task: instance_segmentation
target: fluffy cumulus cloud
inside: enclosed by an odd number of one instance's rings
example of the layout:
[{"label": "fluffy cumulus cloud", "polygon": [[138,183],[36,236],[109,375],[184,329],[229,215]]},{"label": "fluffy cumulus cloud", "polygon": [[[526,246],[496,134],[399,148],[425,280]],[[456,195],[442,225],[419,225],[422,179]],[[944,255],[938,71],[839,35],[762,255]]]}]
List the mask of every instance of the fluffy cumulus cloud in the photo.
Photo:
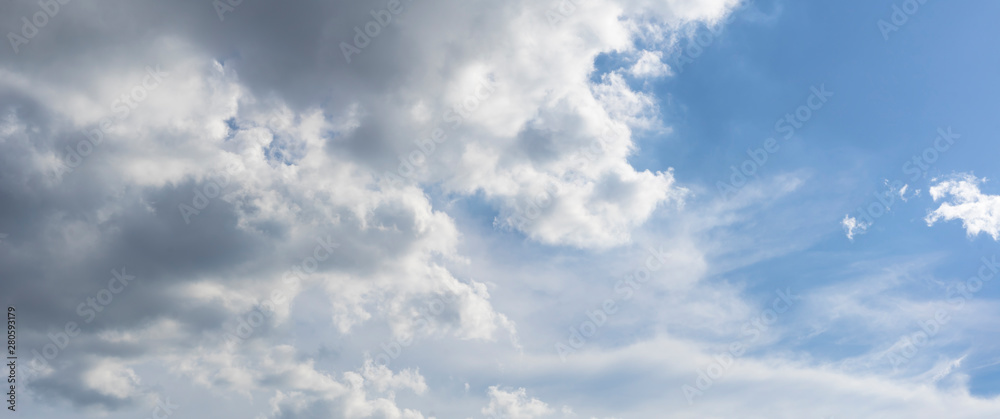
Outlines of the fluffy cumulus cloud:
[{"label": "fluffy cumulus cloud", "polygon": [[643,51],[636,62],[629,70],[632,75],[638,77],[656,77],[670,74],[670,68],[666,64],[662,62],[662,52],[658,51]]},{"label": "fluffy cumulus cloud", "polygon": [[[162,3],[111,2],[9,2],[0,7],[10,47],[0,52],[0,209],[5,237],[1,271],[17,285],[5,290],[8,302],[47,308],[25,320],[22,344],[39,350],[25,372],[37,398],[104,413],[141,406],[160,393],[143,374],[157,368],[209,389],[269,399],[269,417],[422,418],[425,414],[398,405],[396,393],[425,394],[428,385],[416,370],[394,371],[368,357],[363,367],[335,371],[316,365],[318,355],[295,346],[297,323],[320,316],[321,333],[345,339],[375,328],[392,343],[434,338],[505,344],[518,349],[516,324],[491,304],[490,287],[474,277],[457,275],[449,266],[465,264],[456,222],[433,204],[425,189],[435,184],[451,196],[482,196],[497,212],[495,224],[546,244],[605,249],[631,241],[631,232],[661,206],[678,206],[686,194],[669,171],[637,171],[626,160],[637,151],[636,134],[657,125],[655,100],[628,86],[617,69],[594,82],[594,57],[609,51],[636,56],[643,76],[664,73],[655,53],[636,51],[635,38],[724,15],[735,1],[675,2],[599,1],[567,9],[545,2],[304,2],[300,3],[183,1]],[[526,414],[542,411],[532,402],[496,407]],[[302,302],[313,298],[321,308],[312,313]],[[554,10],[561,15],[557,24],[547,17]]]},{"label": "fluffy cumulus cloud", "polygon": [[490,399],[489,405],[483,408],[482,412],[486,417],[495,418],[526,419],[536,419],[546,417],[555,412],[546,403],[534,398],[529,399],[524,388],[508,391],[502,390],[495,386],[491,386],[488,391]]},{"label": "fluffy cumulus cloud", "polygon": [[273,417],[288,418],[337,417],[345,418],[362,417],[375,417],[391,419],[425,419],[424,415],[411,409],[399,409],[394,400],[394,390],[403,389],[419,395],[428,389],[420,374],[406,369],[397,375],[383,366],[376,366],[369,359],[360,371],[345,372],[340,380],[318,372],[310,365],[295,364],[288,359],[294,350],[287,347],[278,347],[277,359],[268,357],[265,364],[254,370],[270,375],[284,384],[269,401]]},{"label": "fluffy cumulus cloud", "polygon": [[982,233],[989,235],[995,240],[1000,240],[1000,195],[990,195],[982,192],[980,186],[985,183],[986,179],[976,177],[969,173],[938,182],[930,188],[930,194],[934,201],[945,200],[937,209],[930,212],[925,219],[929,226],[941,221],[961,220],[969,236],[977,236]]}]

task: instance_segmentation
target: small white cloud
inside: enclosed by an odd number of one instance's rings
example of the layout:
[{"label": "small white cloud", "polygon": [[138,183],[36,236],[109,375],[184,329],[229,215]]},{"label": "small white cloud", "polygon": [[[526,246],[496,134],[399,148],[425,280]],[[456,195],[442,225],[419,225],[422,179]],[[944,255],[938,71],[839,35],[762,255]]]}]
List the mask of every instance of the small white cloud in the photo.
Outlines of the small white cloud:
[{"label": "small white cloud", "polygon": [[645,50],[641,55],[635,64],[629,69],[629,73],[636,77],[658,77],[671,74],[671,68],[662,62],[662,53],[659,51],[651,51]]},{"label": "small white cloud", "polygon": [[418,371],[406,369],[396,374],[384,365],[377,365],[371,358],[367,358],[361,373],[367,384],[373,387],[380,392],[386,392],[387,390],[406,389],[412,390],[415,394],[420,395],[427,391],[427,385],[423,376],[420,375]]},{"label": "small white cloud", "polygon": [[921,196],[921,189],[915,189],[910,193],[909,185],[908,184],[901,187],[899,191],[899,195],[902,201],[906,202],[910,199]]},{"label": "small white cloud", "polygon": [[845,217],[841,223],[845,230],[846,235],[849,240],[853,241],[854,236],[857,234],[864,234],[870,226],[870,223],[860,222],[855,218],[845,214]]},{"label": "small white cloud", "polygon": [[939,208],[931,212],[925,219],[929,226],[933,226],[937,221],[943,220],[947,221],[961,219],[969,237],[977,236],[981,233],[989,234],[994,240],[1000,240],[1000,195],[989,195],[981,192],[979,184],[986,182],[985,178],[978,178],[970,174],[964,174],[949,180],[938,183],[930,188],[930,194],[935,202],[944,199],[949,201],[943,203]]},{"label": "small white cloud", "polygon": [[490,398],[490,404],[482,409],[482,413],[490,417],[499,417],[513,419],[529,419],[542,418],[555,412],[545,403],[535,398],[529,399],[524,388],[520,388],[511,392],[501,390],[496,386],[491,386],[488,391]]},{"label": "small white cloud", "polygon": [[130,368],[120,363],[109,360],[102,360],[91,369],[84,374],[84,383],[93,390],[101,394],[123,400],[128,399],[136,394],[138,390],[139,379],[135,372]]}]

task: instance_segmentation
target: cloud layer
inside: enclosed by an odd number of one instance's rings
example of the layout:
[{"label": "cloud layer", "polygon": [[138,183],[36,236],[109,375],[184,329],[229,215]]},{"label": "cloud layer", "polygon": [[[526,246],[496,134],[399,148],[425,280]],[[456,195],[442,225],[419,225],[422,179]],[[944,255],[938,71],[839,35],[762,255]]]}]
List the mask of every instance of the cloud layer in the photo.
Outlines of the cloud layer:
[{"label": "cloud layer", "polygon": [[[807,339],[795,331],[837,334],[841,318],[890,318],[895,309],[871,302],[892,284],[855,291],[806,289],[793,311],[766,325],[775,296],[754,294],[746,280],[726,277],[737,268],[807,247],[818,238],[796,232],[802,224],[771,203],[799,190],[807,176],[795,173],[764,179],[731,203],[705,198],[696,185],[681,184],[673,168],[639,169],[633,160],[650,138],[678,140],[661,117],[664,99],[646,83],[675,74],[666,59],[697,27],[720,24],[739,0],[442,1],[294,2],[77,0],[3,3],[0,24],[11,46],[0,51],[0,272],[6,282],[2,302],[31,312],[21,320],[22,370],[30,396],[25,417],[134,416],[179,404],[177,416],[201,418],[235,415],[263,418],[449,418],[662,417],[665,405],[678,417],[723,417],[740,410],[748,417],[801,417],[806,414],[984,417],[1000,411],[997,401],[970,397],[956,355],[932,366],[938,379],[914,384],[882,367],[854,368],[888,349],[873,337],[907,330],[906,325],[874,323],[865,333],[868,351],[839,363],[801,351],[765,353],[761,347]],[[998,235],[997,196],[984,195],[971,175],[932,186],[933,199],[948,199],[926,222],[961,219],[970,235]],[[706,387],[697,382],[733,340],[754,335],[749,350]],[[597,331],[563,361],[554,343],[572,340],[589,320]],[[849,238],[865,229],[856,219],[843,219]],[[701,394],[690,404],[682,389],[692,382]],[[900,306],[917,307],[920,301],[899,297]]]}]

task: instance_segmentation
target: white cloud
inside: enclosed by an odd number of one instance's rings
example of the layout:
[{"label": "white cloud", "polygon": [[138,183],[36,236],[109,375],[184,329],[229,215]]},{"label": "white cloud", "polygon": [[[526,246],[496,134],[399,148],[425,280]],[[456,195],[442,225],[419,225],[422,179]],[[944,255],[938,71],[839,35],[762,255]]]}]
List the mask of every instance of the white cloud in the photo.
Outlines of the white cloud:
[{"label": "white cloud", "polygon": [[648,77],[653,78],[672,74],[669,66],[662,62],[662,52],[658,51],[647,51],[642,52],[635,64],[629,69],[629,73],[636,77]]},{"label": "white cloud", "polygon": [[490,401],[488,405],[482,409],[482,413],[488,418],[521,419],[541,419],[553,414],[556,412],[545,403],[537,399],[528,397],[525,388],[520,388],[515,390],[507,391],[501,389],[497,386],[491,386],[488,390]]},{"label": "white cloud", "polygon": [[84,373],[84,381],[87,386],[97,392],[105,395],[119,399],[128,399],[138,394],[139,379],[134,370],[121,363],[106,359],[93,366],[90,370]]},{"label": "white cloud", "polygon": [[870,225],[864,222],[860,222],[855,218],[845,214],[845,218],[842,220],[841,224],[845,231],[846,235],[848,239],[853,241],[853,239],[856,234],[861,234],[865,233]]},{"label": "white cloud", "polygon": [[980,185],[986,182],[985,178],[980,179],[970,174],[964,174],[938,183],[930,188],[930,194],[935,201],[951,199],[942,203],[940,207],[932,211],[925,219],[929,226],[933,226],[938,221],[962,220],[963,226],[971,238],[985,232],[995,240],[1000,240],[1000,195],[989,195],[981,192]]},{"label": "white cloud", "polygon": [[[446,265],[462,262],[460,233],[450,216],[434,207],[422,187],[387,184],[379,180],[453,109],[470,97],[483,80],[494,79],[498,89],[454,129],[414,177],[418,185],[441,182],[448,190],[471,195],[482,191],[498,207],[502,219],[554,184],[555,203],[532,223],[514,226],[543,243],[601,248],[619,245],[663,203],[679,201],[682,192],[669,173],[636,172],[626,161],[635,148],[632,130],[656,129],[655,102],[613,74],[598,83],[590,82],[594,56],[611,50],[632,54],[633,19],[654,7],[666,23],[724,14],[726,3],[635,6],[626,16],[620,2],[603,1],[585,6],[558,28],[544,22],[548,5],[526,2],[468,7],[462,2],[416,4],[348,66],[341,61],[337,41],[353,37],[352,28],[370,19],[368,5],[309,3],[298,7],[244,3],[220,25],[211,9],[182,3],[146,5],[124,2],[61,9],[59,29],[49,28],[15,58],[0,60],[0,93],[3,97],[2,188],[19,214],[36,213],[38,222],[18,225],[25,249],[46,248],[47,254],[4,263],[5,269],[24,269],[37,278],[12,298],[43,295],[58,327],[80,302],[63,300],[39,290],[57,286],[69,295],[89,295],[104,286],[106,266],[128,265],[146,286],[120,298],[59,359],[91,372],[66,377],[86,385],[34,381],[39,394],[118,409],[109,399],[72,395],[74,386],[126,401],[137,396],[132,362],[162,363],[201,386],[239,393],[271,392],[276,415],[302,414],[318,404],[342,403],[348,418],[376,412],[406,417],[386,393],[400,388],[423,394],[427,385],[413,373],[394,373],[370,366],[341,380],[306,361],[293,360],[279,332],[314,313],[294,313],[303,293],[317,293],[328,302],[329,333],[361,337],[369,327],[386,326],[393,337],[494,341],[501,332],[516,340],[516,325],[493,307],[485,284],[456,275]],[[330,234],[340,244],[337,253],[299,281],[283,281],[285,272],[311,254],[316,238]],[[284,294],[271,317],[243,343],[231,346],[222,340],[277,290]],[[116,101],[142,83],[147,67],[159,65],[170,77],[119,120]],[[78,169],[60,174],[58,163],[106,118],[114,121]],[[235,167],[224,187],[226,199],[213,197],[186,223],[177,205],[191,205],[219,169]],[[616,129],[591,161],[573,160],[608,127]],[[130,345],[128,361],[111,361],[105,344]],[[0,7],[6,17],[37,11],[11,2]],[[30,195],[46,196],[47,207],[36,207],[20,184],[39,185]],[[426,314],[427,301],[448,301],[440,312]],[[183,30],[162,22],[195,16]],[[44,333],[25,336],[28,346],[44,344]],[[128,25],[100,25],[113,17],[127,16]],[[65,286],[64,279],[80,275],[87,279]],[[50,363],[55,378],[64,363]]]}]

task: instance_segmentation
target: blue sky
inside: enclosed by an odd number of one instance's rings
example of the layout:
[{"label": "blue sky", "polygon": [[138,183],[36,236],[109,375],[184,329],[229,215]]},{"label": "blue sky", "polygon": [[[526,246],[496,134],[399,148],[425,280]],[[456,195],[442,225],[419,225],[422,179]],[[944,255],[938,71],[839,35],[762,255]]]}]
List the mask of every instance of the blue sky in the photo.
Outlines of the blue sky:
[{"label": "blue sky", "polygon": [[[102,2],[59,5],[22,1],[0,6],[0,23],[10,45],[0,52],[0,298],[19,312],[18,413],[27,418],[221,417],[426,419],[928,417],[992,418],[1000,414],[1000,305],[993,260],[1000,257],[1000,182],[996,166],[1000,56],[992,46],[1000,3],[927,1],[885,39],[880,25],[917,1],[623,0],[399,3],[392,2]],[[125,269],[138,278],[119,292],[108,282],[109,271]],[[91,322],[81,318],[89,297],[111,296]],[[48,19],[29,37],[25,22],[40,13]],[[748,170],[745,184],[732,185],[734,170]],[[79,335],[62,336],[69,322],[83,326]]]},{"label": "blue sky", "polygon": [[[649,137],[642,156],[633,160],[652,168],[674,166],[681,175],[710,189],[710,184],[728,174],[727,165],[745,160],[742,151],[773,135],[771,122],[803,102],[809,86],[824,84],[837,95],[766,165],[761,177],[772,177],[784,172],[806,171],[811,178],[799,193],[777,204],[790,209],[762,215],[810,225],[791,234],[814,237],[809,244],[782,256],[724,274],[744,278],[762,289],[788,283],[814,290],[853,278],[858,272],[847,265],[862,263],[876,266],[913,260],[929,261],[920,274],[951,282],[971,273],[981,257],[996,253],[996,243],[988,237],[968,237],[956,222],[929,228],[923,220],[933,203],[926,196],[894,206],[891,213],[879,219],[869,233],[850,242],[841,234],[840,217],[874,201],[873,194],[884,191],[883,179],[901,180],[925,191],[931,179],[965,171],[994,180],[997,175],[994,159],[1000,145],[995,139],[998,84],[993,76],[1000,56],[982,50],[982,42],[995,36],[998,30],[991,17],[1000,5],[983,1],[958,4],[928,2],[886,41],[877,27],[877,20],[890,20],[893,2],[759,2],[740,13],[713,44],[681,73],[654,87],[662,102],[672,102],[661,113],[675,130],[672,136],[699,141],[668,141]],[[969,353],[970,390],[981,397],[998,394],[995,344],[973,332],[966,342],[952,344],[947,353]],[[860,331],[848,326],[795,344],[796,348],[833,360],[869,349],[865,346],[850,347],[850,336]],[[959,142],[930,167],[926,177],[912,182],[901,166],[930,147],[938,129],[950,127],[962,136]],[[888,292],[924,299],[940,299],[943,290],[915,278]],[[987,287],[978,295],[987,300],[996,298],[1000,291]],[[986,184],[983,191],[997,193],[996,182]],[[830,347],[846,339],[848,348]]]}]

